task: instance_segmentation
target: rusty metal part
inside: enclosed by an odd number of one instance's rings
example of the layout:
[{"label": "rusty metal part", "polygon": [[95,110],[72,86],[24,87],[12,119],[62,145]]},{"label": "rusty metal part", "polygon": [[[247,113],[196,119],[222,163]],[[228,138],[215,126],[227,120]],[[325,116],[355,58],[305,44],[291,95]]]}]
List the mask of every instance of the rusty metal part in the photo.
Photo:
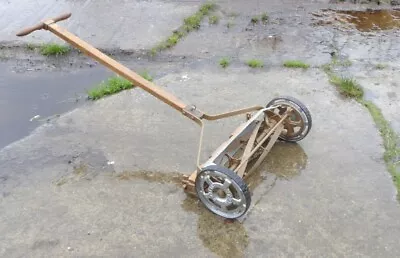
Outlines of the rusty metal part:
[{"label": "rusty metal part", "polygon": [[[254,146],[254,143],[256,139],[258,132],[262,123],[261,120],[254,129],[248,141],[244,151],[243,153],[243,157],[245,157],[249,156]],[[248,159],[244,159],[246,160],[242,160],[240,164],[233,170],[237,170],[237,174],[241,177],[243,177],[248,161]]]}]

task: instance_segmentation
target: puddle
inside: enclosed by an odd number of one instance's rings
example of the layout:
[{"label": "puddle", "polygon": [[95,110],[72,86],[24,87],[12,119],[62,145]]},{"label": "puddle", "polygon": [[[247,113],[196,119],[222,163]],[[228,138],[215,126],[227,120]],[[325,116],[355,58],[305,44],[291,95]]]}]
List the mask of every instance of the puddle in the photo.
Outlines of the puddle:
[{"label": "puddle", "polygon": [[342,24],[349,24],[354,26],[358,30],[364,32],[383,30],[387,30],[391,29],[400,28],[400,10],[370,10],[364,11],[342,10],[323,10],[322,13],[313,13],[313,15],[317,17],[321,17],[316,24],[321,25],[331,24],[338,21]]},{"label": "puddle", "polygon": [[[11,71],[12,64],[6,63],[0,63],[0,116],[2,133],[0,135],[0,149],[15,141],[28,135],[37,127],[56,115],[61,114],[70,110],[76,108],[85,103],[86,90],[99,82],[110,74],[103,69],[99,67],[87,69],[82,69],[75,73],[55,72],[50,73],[45,71],[26,73],[22,75]],[[32,118],[40,117],[38,120]]]},{"label": "puddle", "polygon": [[[241,220],[227,220],[215,215],[207,210],[200,201],[196,198],[188,196],[182,203],[183,209],[190,212],[194,212],[199,215],[197,226],[197,232],[198,236],[209,250],[221,257],[244,257],[244,253],[249,243],[249,237],[246,229]],[[289,179],[299,175],[301,170],[305,168],[307,163],[307,156],[299,144],[295,144],[283,142],[277,142],[271,150],[271,151],[259,168],[250,175],[246,180],[250,189],[253,193],[252,202],[257,204],[261,199],[275,184],[276,178]]]},{"label": "puddle", "polygon": [[246,181],[251,189],[253,190],[267,177],[266,172],[273,174],[278,178],[283,179],[290,179],[300,174],[300,171],[304,169],[306,166],[308,158],[306,154],[302,148],[299,144],[288,143],[284,142],[276,142],[272,149],[258,169],[252,174],[247,177]]},{"label": "puddle", "polygon": [[184,179],[185,175],[180,173],[172,172],[174,173],[157,172],[151,171],[125,171],[115,176],[121,180],[127,180],[140,179],[148,181],[148,182],[165,183],[176,184],[174,185],[182,186],[182,180]]},{"label": "puddle", "polygon": [[184,210],[197,213],[199,216],[197,226],[197,233],[203,244],[206,247],[211,251],[221,257],[227,257],[231,258],[236,257],[244,257],[244,252],[249,243],[249,238],[246,230],[243,224],[237,221],[226,220],[215,215],[202,206],[202,203],[196,199],[188,196],[182,204]]},{"label": "puddle", "polygon": [[343,14],[344,19],[348,22],[354,24],[356,28],[361,31],[386,30],[396,28],[400,28],[400,10],[374,10],[372,11],[337,11],[338,14]]}]

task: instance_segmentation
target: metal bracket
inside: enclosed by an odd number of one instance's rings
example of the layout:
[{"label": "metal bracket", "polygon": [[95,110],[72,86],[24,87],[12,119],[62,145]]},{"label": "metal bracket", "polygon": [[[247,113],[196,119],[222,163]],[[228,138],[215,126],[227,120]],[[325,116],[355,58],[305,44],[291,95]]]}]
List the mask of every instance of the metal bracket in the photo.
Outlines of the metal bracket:
[{"label": "metal bracket", "polygon": [[204,113],[197,109],[196,106],[192,105],[187,105],[182,111],[183,115],[184,115],[189,118],[193,120],[201,120],[203,118],[204,114]]}]

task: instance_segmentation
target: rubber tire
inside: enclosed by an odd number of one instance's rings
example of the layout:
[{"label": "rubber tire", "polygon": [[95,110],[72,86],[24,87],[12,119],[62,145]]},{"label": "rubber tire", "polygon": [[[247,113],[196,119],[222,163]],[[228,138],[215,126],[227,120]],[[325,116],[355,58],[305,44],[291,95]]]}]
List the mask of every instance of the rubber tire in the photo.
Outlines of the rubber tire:
[{"label": "rubber tire", "polygon": [[300,138],[295,140],[290,140],[279,137],[280,140],[290,142],[297,142],[303,139],[307,136],[310,131],[312,127],[312,117],[310,112],[308,109],[302,102],[295,98],[290,96],[281,96],[273,99],[265,106],[268,107],[272,105],[273,105],[276,100],[283,100],[294,103],[295,104],[300,107],[301,110],[303,111],[309,122],[308,128],[306,133]]},{"label": "rubber tire", "polygon": [[[245,197],[246,204],[246,208],[244,212],[238,216],[236,217],[225,217],[223,218],[234,219],[239,218],[245,214],[249,208],[251,203],[251,195],[247,185],[242,178],[237,175],[236,173],[229,169],[225,167],[223,167],[216,165],[209,165],[211,166],[204,167],[198,174],[195,181],[195,187],[197,196],[200,196],[199,195],[198,191],[201,186],[198,185],[200,181],[199,179],[201,174],[207,171],[216,171],[220,172],[224,174],[238,185],[242,192]],[[198,197],[199,199],[208,210],[217,215],[221,217],[224,217],[221,215],[217,214],[206,206],[202,200]]]}]

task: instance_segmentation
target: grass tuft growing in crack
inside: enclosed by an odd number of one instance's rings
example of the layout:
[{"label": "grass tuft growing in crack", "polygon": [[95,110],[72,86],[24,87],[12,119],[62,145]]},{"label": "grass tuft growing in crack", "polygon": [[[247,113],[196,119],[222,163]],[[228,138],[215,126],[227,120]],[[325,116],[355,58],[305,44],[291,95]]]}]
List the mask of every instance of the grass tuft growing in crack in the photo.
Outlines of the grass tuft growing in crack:
[{"label": "grass tuft growing in crack", "polygon": [[[368,109],[379,131],[382,138],[385,151],[383,157],[388,171],[391,175],[395,186],[397,190],[397,197],[400,202],[400,149],[399,145],[400,143],[399,138],[395,131],[391,127],[388,121],[384,117],[380,109],[375,104],[370,101],[363,100],[363,91],[359,84],[353,79],[340,77],[335,74],[333,70],[334,66],[343,65],[343,62],[338,62],[334,60],[329,64],[322,66],[323,69],[327,74],[331,83],[335,85],[343,95],[353,98]],[[351,64],[350,60],[349,62],[345,62],[345,64]]]},{"label": "grass tuft growing in crack", "polygon": [[225,68],[229,66],[230,64],[230,62],[228,58],[222,58],[219,62],[220,66],[223,68]]},{"label": "grass tuft growing in crack", "polygon": [[246,63],[249,67],[254,68],[262,68],[264,65],[262,61],[260,60],[254,59],[250,59],[252,60],[248,60]]},{"label": "grass tuft growing in crack", "polygon": [[375,68],[379,70],[382,70],[386,68],[387,66],[387,65],[379,63],[375,65]]},{"label": "grass tuft growing in crack", "polygon": [[398,199],[400,200],[400,153],[400,149],[398,146],[399,139],[395,131],[391,127],[388,121],[384,117],[380,109],[373,103],[369,101],[361,100],[360,103],[364,105],[369,111],[380,133],[383,140],[383,144],[385,149],[384,156],[384,160],[386,164],[388,170],[391,175],[398,192]]},{"label": "grass tuft growing in crack", "polygon": [[219,18],[220,20],[219,16],[215,15],[213,15],[209,17],[209,23],[212,24],[218,24],[219,22]]},{"label": "grass tuft growing in crack", "polygon": [[357,82],[357,81],[352,78],[340,77],[336,75],[331,75],[330,77],[330,81],[333,85],[337,86],[338,89],[341,94],[347,97],[358,99],[362,98],[364,94],[363,90]]},{"label": "grass tuft growing in crack", "polygon": [[300,68],[307,69],[311,66],[301,61],[297,60],[287,60],[289,61],[285,61],[283,65],[286,67],[291,68]]},{"label": "grass tuft growing in crack", "polygon": [[269,21],[269,17],[267,13],[265,12],[260,15],[253,16],[250,21],[251,21],[252,24],[256,24],[260,22],[260,21],[265,24]]},{"label": "grass tuft growing in crack", "polygon": [[261,14],[261,20],[263,23],[267,23],[269,19],[269,17],[267,13],[265,12]]},{"label": "grass tuft growing in crack", "polygon": [[[165,40],[159,43],[154,47],[150,51],[150,55],[153,56],[159,52],[163,50],[171,48],[177,44],[181,39],[191,32],[199,29],[201,25],[201,21],[208,15],[216,8],[216,4],[212,2],[207,2],[201,6],[197,12],[190,16],[185,18],[183,21],[183,25],[170,36]],[[215,24],[219,22],[219,17],[214,15],[209,18],[210,24]]]},{"label": "grass tuft growing in crack", "polygon": [[[112,95],[122,91],[130,89],[134,87],[134,85],[128,80],[119,76],[114,76],[109,78],[101,83],[96,87],[88,91],[88,98],[91,100],[97,100],[109,95]],[[146,71],[140,74],[144,79],[145,79],[149,81],[153,80],[152,76]]]},{"label": "grass tuft growing in crack", "polygon": [[48,43],[50,44],[44,44],[41,46],[40,47],[40,53],[45,56],[55,56],[64,55],[68,53],[69,53],[70,49],[68,46],[65,46],[53,43]]}]

